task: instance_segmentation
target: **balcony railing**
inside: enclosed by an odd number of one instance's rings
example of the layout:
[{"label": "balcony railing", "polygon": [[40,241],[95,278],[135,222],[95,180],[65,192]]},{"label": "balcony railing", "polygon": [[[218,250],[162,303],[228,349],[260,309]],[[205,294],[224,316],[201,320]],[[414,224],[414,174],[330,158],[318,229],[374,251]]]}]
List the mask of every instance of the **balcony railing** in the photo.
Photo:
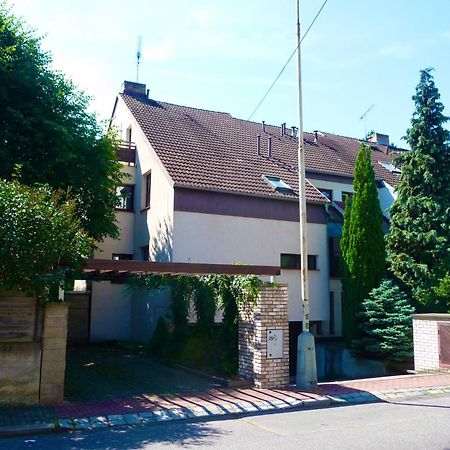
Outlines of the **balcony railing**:
[{"label": "balcony railing", "polygon": [[134,166],[135,164],[136,147],[135,143],[122,141],[116,151],[119,161],[127,164],[130,166]]}]

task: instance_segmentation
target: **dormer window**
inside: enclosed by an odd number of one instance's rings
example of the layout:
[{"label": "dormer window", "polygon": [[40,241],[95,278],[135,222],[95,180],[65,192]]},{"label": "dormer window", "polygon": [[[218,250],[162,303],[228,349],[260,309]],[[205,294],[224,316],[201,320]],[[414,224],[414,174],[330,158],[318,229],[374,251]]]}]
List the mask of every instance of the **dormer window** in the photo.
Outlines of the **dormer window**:
[{"label": "dormer window", "polygon": [[278,177],[274,176],[263,175],[263,179],[272,187],[273,187],[275,191],[283,193],[293,194],[294,192],[292,188],[282,180]]},{"label": "dormer window", "polygon": [[388,162],[380,161],[378,161],[379,164],[392,173],[398,174],[402,173],[400,172],[402,171],[392,164]]}]

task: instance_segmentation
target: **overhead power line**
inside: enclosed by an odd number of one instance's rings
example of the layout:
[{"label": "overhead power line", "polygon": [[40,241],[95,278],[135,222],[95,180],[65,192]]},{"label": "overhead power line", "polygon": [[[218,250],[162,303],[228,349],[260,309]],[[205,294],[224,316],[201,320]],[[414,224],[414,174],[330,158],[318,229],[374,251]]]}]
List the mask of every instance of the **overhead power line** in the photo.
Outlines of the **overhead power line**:
[{"label": "overhead power line", "polygon": [[293,57],[296,53],[299,46],[303,41],[314,24],[320,15],[326,4],[329,0],[325,0],[312,21],[301,39],[300,43],[297,45],[280,71],[268,89],[254,109],[250,116],[249,116],[247,120],[250,120],[257,111],[264,101],[281,76]]}]

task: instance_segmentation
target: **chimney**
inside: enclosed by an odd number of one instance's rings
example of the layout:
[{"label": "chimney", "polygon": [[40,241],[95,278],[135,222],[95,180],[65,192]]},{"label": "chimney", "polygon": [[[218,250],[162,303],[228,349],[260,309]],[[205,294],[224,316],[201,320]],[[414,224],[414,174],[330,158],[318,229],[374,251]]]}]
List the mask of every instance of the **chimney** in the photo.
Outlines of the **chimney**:
[{"label": "chimney", "polygon": [[376,143],[382,145],[389,146],[389,135],[379,133],[375,132],[376,133],[372,133],[368,140],[369,142]]},{"label": "chimney", "polygon": [[145,84],[127,81],[124,81],[123,86],[123,94],[129,95],[132,96],[146,96],[146,86]]},{"label": "chimney", "polygon": [[262,131],[265,132],[265,121],[262,121]]},{"label": "chimney", "polygon": [[317,143],[318,141],[318,133],[316,129],[314,132],[314,137],[315,135],[314,139],[314,143]]},{"label": "chimney", "polygon": [[261,135],[257,135],[257,152],[258,156],[261,156]]},{"label": "chimney", "polygon": [[281,124],[280,135],[283,136],[286,134],[286,123],[283,123]]},{"label": "chimney", "polygon": [[268,157],[271,158],[272,156],[272,138],[270,135],[268,138]]},{"label": "chimney", "polygon": [[290,127],[292,128],[292,136],[295,140],[297,137],[298,128],[295,126]]}]

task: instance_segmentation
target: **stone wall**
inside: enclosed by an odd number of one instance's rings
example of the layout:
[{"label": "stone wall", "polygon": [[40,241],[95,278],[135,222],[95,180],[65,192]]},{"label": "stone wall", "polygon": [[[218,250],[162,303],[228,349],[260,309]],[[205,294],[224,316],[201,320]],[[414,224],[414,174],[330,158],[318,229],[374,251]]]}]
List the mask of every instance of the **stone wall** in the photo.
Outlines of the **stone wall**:
[{"label": "stone wall", "polygon": [[254,304],[241,307],[240,311],[239,332],[239,373],[242,378],[252,380],[257,387],[266,388],[289,385],[289,343],[288,308],[288,293],[286,284],[276,286],[263,286],[259,296]]},{"label": "stone wall", "polygon": [[450,327],[450,314],[417,314],[413,316],[414,361],[415,370],[419,372],[434,371],[448,371],[440,363],[440,355],[438,327],[440,323],[448,323]]},{"label": "stone wall", "polygon": [[44,324],[42,343],[42,359],[40,377],[40,404],[57,404],[62,402],[64,394],[65,365],[66,361],[67,326],[68,318],[68,306],[66,303],[58,304],[53,303],[47,305],[45,309]]},{"label": "stone wall", "polygon": [[59,403],[63,398],[66,340],[67,326],[67,306],[63,304],[49,304],[45,309],[37,307],[35,299],[18,292],[0,292],[0,315],[1,321],[0,344],[0,405],[12,405],[46,403]]}]

